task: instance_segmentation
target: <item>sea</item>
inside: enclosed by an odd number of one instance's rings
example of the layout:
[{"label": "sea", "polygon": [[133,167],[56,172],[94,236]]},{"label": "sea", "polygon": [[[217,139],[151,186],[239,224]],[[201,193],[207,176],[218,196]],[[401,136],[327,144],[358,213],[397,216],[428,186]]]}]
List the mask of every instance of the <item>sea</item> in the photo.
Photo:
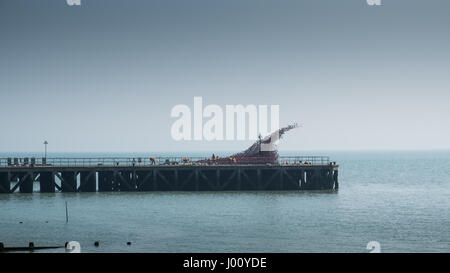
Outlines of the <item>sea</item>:
[{"label": "sea", "polygon": [[[327,155],[339,165],[339,191],[227,192],[123,192],[101,193],[64,193],[0,194],[0,241],[7,247],[23,247],[33,242],[35,246],[64,246],[65,242],[79,242],[81,252],[161,252],[166,253],[189,252],[254,252],[297,253],[312,252],[365,253],[373,250],[370,246],[375,244],[380,252],[450,252],[450,151],[372,151],[297,153],[303,155]],[[61,153],[51,157],[154,156],[147,154],[95,154]],[[65,252],[64,247],[33,252]],[[27,154],[20,155],[0,153],[0,157],[13,156],[31,156]],[[66,202],[68,220],[66,222]]]}]

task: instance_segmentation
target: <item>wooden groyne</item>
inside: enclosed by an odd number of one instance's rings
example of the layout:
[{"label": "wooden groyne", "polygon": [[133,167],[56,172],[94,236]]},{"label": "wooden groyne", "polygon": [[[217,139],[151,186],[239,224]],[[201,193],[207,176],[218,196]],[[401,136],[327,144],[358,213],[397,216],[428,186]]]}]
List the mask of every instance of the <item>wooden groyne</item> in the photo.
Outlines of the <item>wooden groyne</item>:
[{"label": "wooden groyne", "polygon": [[[278,164],[264,164],[239,162],[227,164],[217,164],[212,160],[201,158],[165,158],[72,158],[8,158],[0,159],[0,193],[25,193],[40,192],[44,193],[63,192],[89,192],[136,191],[262,191],[329,190],[338,189],[338,165],[334,162],[330,162],[328,157],[280,157]],[[37,182],[40,187],[34,187]]]}]

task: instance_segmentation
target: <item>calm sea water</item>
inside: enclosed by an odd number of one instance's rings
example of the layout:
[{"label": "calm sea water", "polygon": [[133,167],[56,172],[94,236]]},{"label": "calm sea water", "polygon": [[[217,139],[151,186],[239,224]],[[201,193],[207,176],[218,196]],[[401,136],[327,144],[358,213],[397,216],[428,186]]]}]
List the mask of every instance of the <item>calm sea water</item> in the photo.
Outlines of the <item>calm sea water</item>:
[{"label": "calm sea water", "polygon": [[[210,192],[203,193],[183,192],[133,193],[110,193],[0,194],[0,241],[7,246],[26,246],[31,240],[37,245],[62,245],[67,241],[80,241],[82,252],[367,252],[366,246],[369,241],[379,241],[382,252],[450,252],[450,152],[341,152],[325,153],[340,164],[340,190],[336,192]],[[65,223],[65,204],[67,200],[69,211],[69,223]],[[94,241],[100,241],[100,247],[94,247]],[[61,248],[51,252],[64,252]],[[128,241],[132,242],[131,246],[125,245]]]}]

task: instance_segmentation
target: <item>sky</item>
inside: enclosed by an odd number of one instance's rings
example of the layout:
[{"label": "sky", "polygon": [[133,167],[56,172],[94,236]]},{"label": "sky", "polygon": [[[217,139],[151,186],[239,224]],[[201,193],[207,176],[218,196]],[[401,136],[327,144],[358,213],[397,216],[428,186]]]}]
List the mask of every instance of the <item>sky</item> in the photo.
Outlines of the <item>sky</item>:
[{"label": "sky", "polygon": [[302,127],[288,133],[279,145],[281,150],[305,151],[322,150],[406,150],[450,149],[450,15],[450,0],[382,0],[382,6],[370,6],[363,0],[81,0],[81,6],[68,6],[64,0],[0,0],[0,152],[31,152],[43,150],[43,140],[49,141],[49,152],[141,152],[162,151],[179,152],[197,150],[212,151],[216,150],[239,151],[247,147],[252,141],[174,141],[169,131],[176,119],[171,117],[171,109],[179,103],[193,107],[194,96],[202,96],[204,104],[216,104],[225,108],[226,104],[280,105],[280,125],[298,122]]}]

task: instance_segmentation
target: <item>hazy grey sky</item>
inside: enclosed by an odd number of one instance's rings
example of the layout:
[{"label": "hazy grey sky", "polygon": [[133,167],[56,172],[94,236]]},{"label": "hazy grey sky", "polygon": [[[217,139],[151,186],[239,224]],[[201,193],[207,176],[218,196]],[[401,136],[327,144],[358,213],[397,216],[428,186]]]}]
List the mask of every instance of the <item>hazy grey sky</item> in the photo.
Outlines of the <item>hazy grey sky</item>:
[{"label": "hazy grey sky", "polygon": [[49,140],[51,151],[119,151],[127,152],[207,150],[240,150],[248,145],[248,141],[222,142],[174,142],[170,136],[170,128],[175,119],[170,117],[171,108],[177,104],[193,105],[193,96],[202,96],[205,104],[280,104],[282,126],[291,122],[303,123],[303,127],[287,135],[281,145],[281,149],[304,150],[391,149],[450,149],[450,0],[383,0],[382,7],[369,7],[364,0],[163,0],[82,0],[82,7],[68,7],[64,0],[0,0],[0,152],[40,151],[44,140]]}]

